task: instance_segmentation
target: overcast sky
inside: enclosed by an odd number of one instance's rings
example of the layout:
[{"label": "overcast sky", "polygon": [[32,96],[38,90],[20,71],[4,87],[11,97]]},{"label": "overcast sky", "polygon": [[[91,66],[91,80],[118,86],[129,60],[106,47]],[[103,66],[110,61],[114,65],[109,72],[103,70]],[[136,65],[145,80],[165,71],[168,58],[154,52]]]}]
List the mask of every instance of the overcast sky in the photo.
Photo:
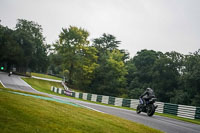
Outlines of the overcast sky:
[{"label": "overcast sky", "polygon": [[41,25],[43,29],[43,34],[46,38],[46,42],[50,43],[54,42],[58,39],[58,35],[61,31],[62,27],[67,28],[71,25],[83,28],[90,32],[90,39],[99,37],[104,33],[108,33],[116,36],[117,40],[122,41],[120,48],[128,50],[131,56],[135,55],[137,51],[144,49],[150,49],[163,52],[176,51],[185,54],[196,51],[200,48],[200,0],[0,0],[0,16],[1,24],[10,28],[14,28],[18,18],[34,21]]}]

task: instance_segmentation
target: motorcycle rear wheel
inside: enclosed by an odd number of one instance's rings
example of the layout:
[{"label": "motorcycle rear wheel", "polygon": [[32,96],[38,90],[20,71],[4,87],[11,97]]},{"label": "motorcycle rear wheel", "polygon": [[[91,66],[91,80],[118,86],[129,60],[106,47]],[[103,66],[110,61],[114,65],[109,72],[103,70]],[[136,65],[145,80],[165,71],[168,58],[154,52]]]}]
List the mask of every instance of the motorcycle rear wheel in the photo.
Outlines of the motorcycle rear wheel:
[{"label": "motorcycle rear wheel", "polygon": [[136,111],[137,114],[140,114],[141,112],[141,105],[138,105]]}]

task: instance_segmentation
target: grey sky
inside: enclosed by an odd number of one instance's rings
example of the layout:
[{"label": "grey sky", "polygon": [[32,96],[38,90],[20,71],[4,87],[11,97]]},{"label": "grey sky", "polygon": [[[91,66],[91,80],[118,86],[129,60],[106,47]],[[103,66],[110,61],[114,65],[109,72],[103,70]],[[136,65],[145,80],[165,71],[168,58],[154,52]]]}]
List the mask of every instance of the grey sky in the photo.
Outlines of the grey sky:
[{"label": "grey sky", "polygon": [[142,49],[151,49],[164,52],[171,51],[176,51],[185,54],[196,51],[200,48],[200,0],[0,0],[0,17],[2,25],[14,28],[18,18],[21,18],[37,22],[43,27],[43,33],[48,43],[51,43],[58,39],[58,35],[63,27],[67,28],[69,25],[81,27],[90,32],[90,39],[99,37],[104,33],[108,33],[116,36],[118,40],[122,41],[120,48],[128,50],[132,57],[136,54],[136,52]]}]

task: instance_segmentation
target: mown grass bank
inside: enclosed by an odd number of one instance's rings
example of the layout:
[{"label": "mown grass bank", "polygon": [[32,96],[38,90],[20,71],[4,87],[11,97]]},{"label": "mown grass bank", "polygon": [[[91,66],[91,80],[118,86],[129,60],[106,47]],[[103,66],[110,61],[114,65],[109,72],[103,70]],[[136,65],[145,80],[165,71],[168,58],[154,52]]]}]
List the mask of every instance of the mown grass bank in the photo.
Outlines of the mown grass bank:
[{"label": "mown grass bank", "polygon": [[58,80],[62,80],[62,78],[60,78],[53,76],[45,74],[33,73],[31,73],[31,76],[37,76],[38,77],[51,79]]},{"label": "mown grass bank", "polygon": [[0,88],[4,88],[2,84],[1,83],[0,81]]},{"label": "mown grass bank", "polygon": [[49,133],[58,133],[56,132],[63,133],[160,133],[161,131],[147,127],[143,125],[139,124],[110,115],[97,112],[83,108],[73,106],[56,102],[38,99],[32,97],[9,93],[7,90],[0,88],[0,129],[1,133],[11,133],[15,132],[26,133],[40,132],[44,133],[48,132]]},{"label": "mown grass bank", "polygon": [[51,86],[57,87],[58,88],[62,88],[63,90],[63,85],[62,87],[61,83],[49,81],[37,79],[31,78],[21,78],[35,89],[39,91],[51,94],[55,94],[55,93],[51,91]]}]

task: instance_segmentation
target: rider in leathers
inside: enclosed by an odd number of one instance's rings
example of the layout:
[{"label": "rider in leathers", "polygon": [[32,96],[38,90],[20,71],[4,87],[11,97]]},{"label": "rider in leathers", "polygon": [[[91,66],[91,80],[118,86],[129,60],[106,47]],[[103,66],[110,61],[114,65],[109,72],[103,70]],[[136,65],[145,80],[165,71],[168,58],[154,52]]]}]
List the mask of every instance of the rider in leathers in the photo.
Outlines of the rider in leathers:
[{"label": "rider in leathers", "polygon": [[143,100],[143,105],[146,106],[146,102],[150,100],[150,99],[155,97],[154,91],[150,88],[145,89],[147,90],[139,97]]}]

